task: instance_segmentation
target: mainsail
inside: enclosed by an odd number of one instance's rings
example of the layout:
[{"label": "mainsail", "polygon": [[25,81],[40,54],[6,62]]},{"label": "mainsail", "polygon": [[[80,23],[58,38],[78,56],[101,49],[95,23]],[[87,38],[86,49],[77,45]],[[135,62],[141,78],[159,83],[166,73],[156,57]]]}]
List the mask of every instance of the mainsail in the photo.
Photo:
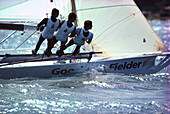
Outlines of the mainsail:
[{"label": "mainsail", "polygon": [[165,46],[146,20],[142,13],[134,2],[133,0],[75,0],[77,9],[78,21],[79,26],[83,26],[84,21],[88,19],[92,20],[93,24],[93,28],[92,31],[94,34],[94,38],[92,42],[92,45],[95,51],[102,51],[104,56],[106,57],[125,56],[132,55],[147,54],[162,53],[165,48]]}]

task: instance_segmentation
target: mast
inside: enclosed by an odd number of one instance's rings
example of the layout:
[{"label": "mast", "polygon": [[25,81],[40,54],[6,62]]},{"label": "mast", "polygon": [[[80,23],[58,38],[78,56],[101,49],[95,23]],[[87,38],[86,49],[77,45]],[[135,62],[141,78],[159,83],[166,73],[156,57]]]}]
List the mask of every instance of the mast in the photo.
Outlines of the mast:
[{"label": "mast", "polygon": [[[75,0],[71,0],[72,8],[72,12],[73,12],[77,15],[76,5],[75,4]],[[78,26],[77,21],[77,20],[74,22],[76,27]]]}]

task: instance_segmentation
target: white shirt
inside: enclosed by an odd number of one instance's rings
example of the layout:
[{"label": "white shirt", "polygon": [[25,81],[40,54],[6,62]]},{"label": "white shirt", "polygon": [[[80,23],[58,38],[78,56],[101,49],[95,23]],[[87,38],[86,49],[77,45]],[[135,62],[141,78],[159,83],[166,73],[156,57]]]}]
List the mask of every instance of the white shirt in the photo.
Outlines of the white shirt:
[{"label": "white shirt", "polygon": [[83,45],[86,43],[84,42],[88,40],[88,39],[92,40],[93,36],[93,35],[90,31],[87,37],[84,36],[83,31],[85,32],[89,32],[82,28],[80,30],[80,33],[76,36],[73,38],[73,41],[79,46]]},{"label": "white shirt", "polygon": [[55,31],[58,27],[59,25],[59,21],[57,18],[56,22],[54,22],[50,19],[52,18],[48,18],[48,20],[47,24],[44,29],[42,33],[43,38],[47,39],[51,39],[52,38]]},{"label": "white shirt", "polygon": [[73,33],[73,31],[75,27],[75,25],[73,25],[73,26],[69,28],[67,25],[67,21],[65,21],[62,25],[60,29],[57,31],[56,36],[56,40],[63,42],[67,42],[68,38],[68,36],[72,31]]}]

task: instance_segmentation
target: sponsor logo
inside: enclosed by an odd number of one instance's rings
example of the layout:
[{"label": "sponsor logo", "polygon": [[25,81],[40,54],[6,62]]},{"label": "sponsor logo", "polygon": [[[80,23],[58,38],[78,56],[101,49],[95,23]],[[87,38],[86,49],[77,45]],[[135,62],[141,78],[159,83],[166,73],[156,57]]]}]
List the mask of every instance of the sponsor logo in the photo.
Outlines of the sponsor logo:
[{"label": "sponsor logo", "polygon": [[67,74],[74,71],[74,69],[67,69],[69,70],[65,69],[55,68],[57,69],[53,69],[51,73],[54,75],[62,75],[60,74],[64,75],[62,74]]},{"label": "sponsor logo", "polygon": [[131,61],[130,63],[126,62],[125,62],[122,64],[117,63],[113,64],[110,64],[110,69],[119,70],[129,69],[133,69],[140,68],[142,63],[143,62],[135,62]]}]

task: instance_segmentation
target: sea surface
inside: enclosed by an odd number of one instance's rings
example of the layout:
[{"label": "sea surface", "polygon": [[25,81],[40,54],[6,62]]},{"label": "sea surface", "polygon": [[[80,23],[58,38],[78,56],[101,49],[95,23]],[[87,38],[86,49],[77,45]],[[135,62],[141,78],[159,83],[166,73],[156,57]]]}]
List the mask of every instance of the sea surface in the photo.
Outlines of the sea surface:
[{"label": "sea surface", "polygon": [[[34,114],[38,113],[43,114],[100,114],[159,114],[170,114],[170,66],[156,74],[148,75],[119,75],[107,73],[101,73],[97,72],[71,75],[64,77],[58,77],[45,79],[39,78],[30,78],[8,79],[9,80],[0,79],[0,113],[5,114]],[[170,51],[170,20],[150,20],[149,22],[155,31],[169,49]],[[12,42],[9,48],[13,47]]]}]

